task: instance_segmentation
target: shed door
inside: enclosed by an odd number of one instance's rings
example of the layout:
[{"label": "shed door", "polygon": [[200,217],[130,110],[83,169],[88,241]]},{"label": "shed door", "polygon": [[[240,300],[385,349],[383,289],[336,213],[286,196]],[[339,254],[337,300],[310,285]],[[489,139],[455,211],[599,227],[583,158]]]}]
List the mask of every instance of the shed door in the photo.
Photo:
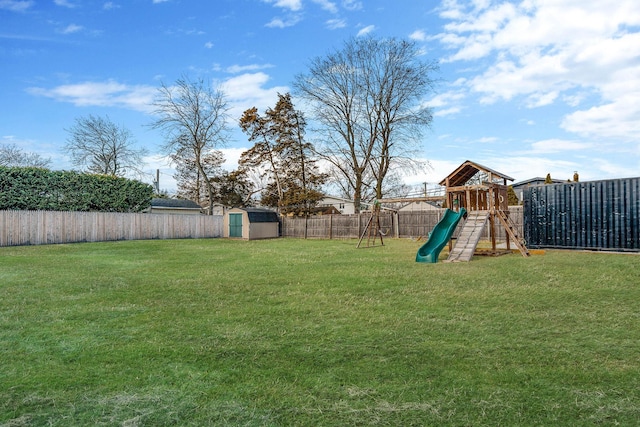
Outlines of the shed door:
[{"label": "shed door", "polygon": [[243,213],[229,213],[229,237],[242,237],[242,219]]}]

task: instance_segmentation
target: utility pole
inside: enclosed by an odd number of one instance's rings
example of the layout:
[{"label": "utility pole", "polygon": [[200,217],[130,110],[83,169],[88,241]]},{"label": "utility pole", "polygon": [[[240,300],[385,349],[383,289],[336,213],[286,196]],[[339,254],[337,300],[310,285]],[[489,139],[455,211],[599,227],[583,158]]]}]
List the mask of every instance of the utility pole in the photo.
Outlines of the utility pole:
[{"label": "utility pole", "polygon": [[154,183],[156,188],[156,194],[158,195],[160,194],[159,177],[160,174],[159,169],[156,169],[156,178]]}]

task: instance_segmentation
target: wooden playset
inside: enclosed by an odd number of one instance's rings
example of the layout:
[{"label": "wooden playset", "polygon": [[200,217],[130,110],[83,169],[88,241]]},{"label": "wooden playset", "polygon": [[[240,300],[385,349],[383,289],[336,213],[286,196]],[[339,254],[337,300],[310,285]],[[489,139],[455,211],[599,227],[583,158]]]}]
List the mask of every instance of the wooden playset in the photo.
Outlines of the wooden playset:
[{"label": "wooden playset", "polygon": [[449,240],[449,256],[447,261],[470,261],[476,249],[482,234],[488,223],[493,253],[497,252],[496,243],[496,226],[502,226],[506,231],[506,248],[510,251],[512,242],[524,257],[529,256],[529,252],[515,225],[510,218],[507,197],[508,186],[506,181],[513,181],[513,178],[481,165],[467,160],[448,176],[439,183],[446,188],[445,198],[447,207],[456,212],[463,208],[467,211],[466,218],[454,245]]}]

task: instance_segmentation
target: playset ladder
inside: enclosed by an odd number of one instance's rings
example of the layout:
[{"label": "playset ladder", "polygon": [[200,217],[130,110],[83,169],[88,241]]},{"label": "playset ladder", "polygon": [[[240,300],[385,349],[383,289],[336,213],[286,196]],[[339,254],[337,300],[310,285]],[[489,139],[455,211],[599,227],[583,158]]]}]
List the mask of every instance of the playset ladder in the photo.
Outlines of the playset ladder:
[{"label": "playset ladder", "polygon": [[508,235],[513,241],[523,257],[531,256],[526,246],[523,238],[519,234],[516,226],[508,215],[504,211],[500,210],[494,211],[505,229]]},{"label": "playset ladder", "polygon": [[470,261],[474,253],[483,231],[486,225],[490,212],[488,211],[473,211],[468,213],[467,218],[453,248],[450,253],[447,259],[448,262],[457,262]]}]

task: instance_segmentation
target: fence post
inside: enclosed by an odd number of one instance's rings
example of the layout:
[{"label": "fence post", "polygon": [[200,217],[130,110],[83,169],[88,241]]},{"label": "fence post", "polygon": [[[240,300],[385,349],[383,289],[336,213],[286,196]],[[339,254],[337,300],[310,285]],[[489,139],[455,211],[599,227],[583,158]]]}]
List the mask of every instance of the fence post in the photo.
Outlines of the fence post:
[{"label": "fence post", "polygon": [[333,214],[329,214],[329,237],[330,241],[332,238],[333,232],[332,234],[333,228]]}]

